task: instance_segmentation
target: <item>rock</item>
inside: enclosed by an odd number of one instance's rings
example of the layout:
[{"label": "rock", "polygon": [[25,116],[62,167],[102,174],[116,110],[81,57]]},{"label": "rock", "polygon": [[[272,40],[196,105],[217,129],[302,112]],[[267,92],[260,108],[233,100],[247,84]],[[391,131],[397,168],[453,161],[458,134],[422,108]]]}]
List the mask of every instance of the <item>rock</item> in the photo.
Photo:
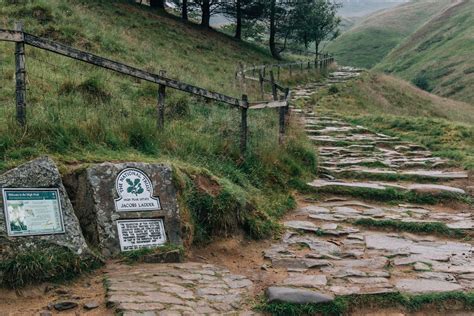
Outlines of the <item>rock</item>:
[{"label": "rock", "polygon": [[285,227],[294,229],[299,230],[314,232],[318,232],[320,230],[319,227],[312,223],[307,221],[288,221],[283,223]]},{"label": "rock", "polygon": [[333,301],[334,297],[329,295],[323,294],[315,291],[290,288],[286,287],[270,287],[266,290],[266,294],[269,302],[295,303],[296,304],[315,304],[329,302]]},{"label": "rock", "polygon": [[417,293],[444,292],[463,290],[461,285],[452,282],[435,280],[423,279],[401,279],[396,282],[396,287],[400,292]]},{"label": "rock", "polygon": [[[64,247],[70,250],[84,260],[96,259],[89,248],[81,231],[78,219],[75,214],[67,193],[62,181],[61,175],[53,161],[47,157],[41,157],[8,171],[0,176],[0,188],[57,188],[59,192],[59,198],[62,210],[62,214],[64,225],[64,233],[29,236],[13,237],[7,235],[4,211],[0,212],[0,252],[0,262],[3,257],[18,253],[19,249],[23,252],[27,252],[31,250],[41,250],[50,247]],[[4,203],[2,195],[0,198],[2,204]]]},{"label": "rock", "polygon": [[327,279],[325,275],[309,275],[298,273],[292,273],[289,277],[284,280],[283,283],[285,285],[297,287],[309,287],[316,288],[321,286],[325,286],[327,283]]},{"label": "rock", "polygon": [[430,271],[431,269],[431,268],[428,264],[421,262],[416,262],[413,267],[415,271]]},{"label": "rock", "polygon": [[52,313],[50,311],[44,310],[42,311],[40,311],[39,316],[52,316]]},{"label": "rock", "polygon": [[77,303],[69,301],[65,301],[63,302],[59,302],[54,304],[54,308],[58,311],[60,311],[69,310],[77,307],[78,305]]},{"label": "rock", "polygon": [[421,193],[426,193],[437,194],[446,192],[453,193],[465,194],[465,191],[462,189],[449,186],[442,185],[428,184],[413,184],[408,186],[409,190]]},{"label": "rock", "polygon": [[[142,218],[149,219],[164,218],[164,227],[166,232],[167,242],[176,245],[181,245],[181,224],[176,197],[176,190],[172,180],[172,169],[168,165],[130,162],[125,163],[105,163],[94,165],[70,175],[65,178],[71,192],[75,192],[75,209],[85,236],[89,243],[99,249],[105,257],[116,255],[121,251],[117,225],[117,220],[138,219]],[[152,205],[147,209],[139,211],[133,211],[132,207],[129,211],[116,211],[116,200],[120,199],[116,187],[116,179],[121,171],[130,168],[144,175],[142,180],[146,194],[151,197],[150,201],[159,200],[159,205]],[[137,180],[139,176],[129,176]],[[152,183],[147,183],[147,177]],[[159,210],[157,206],[162,206]]]},{"label": "rock", "polygon": [[91,310],[99,307],[100,306],[98,302],[94,301],[89,301],[91,302],[88,302],[83,305],[84,309],[89,310]]}]

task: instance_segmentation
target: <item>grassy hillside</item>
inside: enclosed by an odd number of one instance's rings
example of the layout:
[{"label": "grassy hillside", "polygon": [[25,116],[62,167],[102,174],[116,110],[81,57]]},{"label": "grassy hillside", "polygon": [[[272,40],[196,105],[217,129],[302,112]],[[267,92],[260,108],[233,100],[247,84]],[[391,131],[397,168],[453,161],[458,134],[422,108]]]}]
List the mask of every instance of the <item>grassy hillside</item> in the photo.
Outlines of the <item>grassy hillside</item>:
[{"label": "grassy hillside", "polygon": [[448,0],[432,1],[426,0],[417,0],[397,6],[393,8],[383,10],[372,14],[355,24],[353,28],[344,33],[334,41],[329,44],[327,50],[336,56],[337,61],[341,64],[367,68],[371,68],[380,61],[393,49],[403,41],[406,37],[414,32],[424,23],[434,15],[439,12],[451,2]]},{"label": "grassy hillside", "polygon": [[404,41],[401,45],[384,58],[381,64],[377,68],[400,76],[435,94],[468,102],[474,104],[474,0],[460,0],[449,9],[436,16]]},{"label": "grassy hillside", "polygon": [[319,110],[336,112],[351,121],[391,135],[399,136],[404,139],[423,144],[434,151],[436,155],[451,158],[467,169],[474,170],[474,107],[465,103],[439,97],[428,93],[404,81],[388,75],[377,73],[367,73],[359,79],[341,86],[337,89],[325,89],[313,97],[313,103],[317,102]]},{"label": "grassy hillside", "polygon": [[[278,145],[278,117],[273,109],[249,112],[250,141],[246,160],[239,155],[239,134],[240,112],[236,109],[167,89],[165,131],[159,132],[156,127],[156,104],[158,86],[132,79],[30,47],[26,47],[28,124],[25,130],[18,128],[14,118],[14,44],[0,42],[0,171],[10,168],[26,160],[45,154],[51,155],[65,172],[84,163],[108,161],[156,161],[170,163],[175,167],[183,217],[187,222],[186,241],[205,241],[218,234],[225,235],[243,228],[252,237],[263,237],[276,231],[272,220],[294,204],[287,187],[311,175],[315,169],[315,157],[310,145],[300,131],[291,126],[285,147]],[[168,76],[220,92],[238,96],[242,93],[234,82],[234,71],[239,60],[257,64],[272,61],[268,54],[247,44],[236,41],[222,34],[182,22],[164,13],[123,0],[109,2],[96,0],[72,1],[55,0],[25,1],[0,0],[0,20],[3,28],[12,28],[13,20],[22,19],[27,32],[49,38],[151,71],[166,70]]]}]

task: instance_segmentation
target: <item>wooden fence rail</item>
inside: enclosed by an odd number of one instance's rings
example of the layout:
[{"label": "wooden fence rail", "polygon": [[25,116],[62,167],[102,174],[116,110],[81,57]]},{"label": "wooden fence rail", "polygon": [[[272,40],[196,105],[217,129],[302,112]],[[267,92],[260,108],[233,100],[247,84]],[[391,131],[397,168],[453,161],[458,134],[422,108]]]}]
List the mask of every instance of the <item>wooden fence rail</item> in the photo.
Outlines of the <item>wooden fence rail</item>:
[{"label": "wooden fence rail", "polygon": [[[271,87],[271,94],[274,101],[268,102],[251,102],[248,108],[249,109],[279,108],[279,144],[283,143],[285,134],[287,120],[286,116],[289,112],[289,102],[291,98],[291,93],[290,89],[279,84],[275,81],[280,79],[280,68],[288,68],[291,77],[293,67],[298,68],[302,71],[305,69],[309,70],[313,67],[315,69],[324,69],[334,62],[334,58],[328,54],[315,54],[315,58],[314,62],[308,61],[303,61],[263,65],[254,65],[245,68],[243,64],[239,64],[238,69],[234,77],[239,80],[242,88],[245,86],[245,80],[255,81],[259,83],[259,91],[263,100],[265,94],[264,87],[265,83],[269,83]],[[278,91],[283,92],[283,96],[278,96]],[[275,68],[277,72],[276,80],[274,72]],[[246,74],[251,72],[251,76]],[[258,77],[255,77],[257,72]],[[267,73],[269,77],[266,77]]]},{"label": "wooden fence rail", "polygon": [[[274,86],[281,91],[285,92],[285,96],[279,97],[275,94],[273,101],[266,101],[249,103],[247,95],[242,95],[241,99],[215,92],[166,77],[163,71],[156,74],[115,61],[53,41],[24,32],[20,22],[15,22],[15,30],[10,30],[0,29],[0,41],[15,42],[16,88],[16,119],[21,126],[25,126],[27,122],[26,79],[25,45],[27,45],[64,56],[116,72],[132,77],[158,84],[157,95],[157,128],[161,130],[164,126],[165,122],[164,118],[165,106],[166,87],[185,92],[190,94],[225,103],[240,109],[241,113],[241,125],[240,146],[241,154],[243,157],[247,149],[248,129],[247,119],[248,117],[247,109],[280,108],[284,109],[288,107],[290,92],[278,85]],[[255,80],[269,82],[265,77],[265,66],[258,66],[263,68],[263,75]]]}]

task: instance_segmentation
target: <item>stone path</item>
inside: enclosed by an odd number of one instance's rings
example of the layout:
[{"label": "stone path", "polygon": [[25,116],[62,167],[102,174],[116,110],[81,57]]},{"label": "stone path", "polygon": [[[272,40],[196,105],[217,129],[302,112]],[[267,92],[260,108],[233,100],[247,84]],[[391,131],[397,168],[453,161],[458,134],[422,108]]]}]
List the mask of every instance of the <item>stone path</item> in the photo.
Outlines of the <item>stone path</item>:
[{"label": "stone path", "polygon": [[[462,236],[474,236],[474,213],[472,207],[466,204],[449,202],[430,206],[406,203],[388,204],[365,201],[338,194],[341,188],[362,188],[366,190],[386,190],[390,188],[422,194],[445,193],[468,196],[472,189],[472,180],[465,171],[454,168],[448,160],[435,156],[426,148],[346,122],[334,116],[322,115],[308,111],[292,109],[301,115],[306,131],[319,153],[319,178],[308,184],[318,190],[331,189],[332,195],[321,201],[303,200],[299,209],[291,214],[283,221],[284,233],[281,239],[273,243],[262,252],[266,263],[256,269],[260,272],[254,283],[271,285],[266,290],[268,300],[298,303],[315,303],[332,301],[337,295],[387,293],[391,292],[420,293],[474,290],[474,249],[472,240]],[[117,264],[109,266],[107,275],[108,303],[125,315],[251,315],[252,305],[245,305],[260,293],[252,281],[247,277],[232,274],[225,268],[210,264],[188,262],[180,264],[143,264],[130,266]],[[360,224],[363,220],[373,223],[392,223],[416,225],[428,224],[446,228],[444,233],[413,233],[376,230]],[[342,68],[330,75],[329,84],[335,84],[358,77],[361,71],[351,68]],[[292,98],[307,98],[323,84],[310,84],[297,90]]]},{"label": "stone path", "polygon": [[[270,297],[278,296],[279,291],[285,293],[287,300],[296,302],[295,297],[308,303],[340,295],[384,293],[392,292],[419,293],[454,291],[472,291],[474,287],[474,249],[472,240],[464,241],[459,236],[472,234],[474,230],[474,213],[472,207],[464,204],[452,204],[427,206],[404,203],[393,205],[368,202],[337,195],[317,204],[309,200],[283,223],[286,230],[282,239],[265,251],[265,256],[271,263],[272,268],[286,270],[288,274],[284,280],[267,291]],[[414,191],[421,194],[453,193],[468,196],[471,181],[465,171],[450,167],[450,161],[435,156],[424,147],[403,141],[395,137],[373,132],[364,127],[350,124],[336,117],[319,115],[310,111],[292,110],[302,115],[307,133],[319,152],[320,178],[309,183],[313,188],[320,189],[331,187],[334,194],[343,188],[362,188],[368,190],[384,190],[394,188],[404,191]],[[428,223],[445,224],[448,228],[457,229],[458,239],[453,236],[445,237],[433,234],[379,231],[356,225],[358,221],[365,220],[380,222],[424,224]],[[340,82],[357,76],[359,71],[352,69],[342,69],[332,75],[330,82]],[[301,93],[296,93],[296,98],[310,94],[304,86]],[[382,177],[384,181],[376,181],[376,177]]]},{"label": "stone path", "polygon": [[[210,264],[190,263],[178,264],[146,264],[129,266],[117,264],[109,266],[106,278],[108,292],[107,303],[125,316],[138,315],[211,315],[236,314],[236,311],[243,310],[241,303],[252,290],[253,282],[242,276],[231,274],[227,269]],[[250,311],[244,315],[253,315]]]}]

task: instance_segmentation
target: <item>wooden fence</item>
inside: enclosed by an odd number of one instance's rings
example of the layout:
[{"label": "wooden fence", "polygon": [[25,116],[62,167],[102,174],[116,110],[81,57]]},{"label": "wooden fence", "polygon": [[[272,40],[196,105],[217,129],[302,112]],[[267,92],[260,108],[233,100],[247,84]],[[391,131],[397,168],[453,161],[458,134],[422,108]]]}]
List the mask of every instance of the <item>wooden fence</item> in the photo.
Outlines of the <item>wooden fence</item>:
[{"label": "wooden fence", "polygon": [[[156,74],[74,48],[43,38],[23,32],[22,23],[16,22],[14,30],[6,30],[0,29],[0,41],[15,42],[15,61],[16,69],[15,73],[16,91],[16,119],[21,126],[25,126],[27,122],[26,77],[26,61],[25,44],[34,47],[87,63],[132,77],[157,84],[157,129],[163,130],[165,121],[164,112],[165,107],[166,87],[224,103],[240,109],[241,113],[240,136],[240,151],[243,156],[247,150],[248,127],[247,121],[248,117],[248,110],[270,108],[280,108],[280,120],[279,138],[281,143],[285,132],[283,124],[290,100],[290,90],[277,84],[271,71],[271,79],[266,79],[267,69],[278,69],[278,79],[279,77],[279,69],[289,67],[290,72],[293,66],[298,66],[303,70],[303,64],[311,68],[310,62],[298,62],[282,64],[257,66],[249,68],[241,68],[239,74],[242,79],[260,80],[263,95],[263,81],[271,82],[272,88],[273,101],[249,102],[247,95],[243,94],[240,99],[205,89],[166,77],[163,72]],[[328,59],[315,60],[314,67],[322,67],[328,63]],[[259,71],[259,79],[244,75],[250,71],[255,75],[255,71]]]},{"label": "wooden fence", "polygon": [[[279,144],[283,143],[287,121],[285,116],[289,113],[289,101],[291,97],[291,93],[289,87],[284,87],[276,81],[280,79],[280,69],[289,68],[290,77],[292,74],[292,69],[295,70],[325,69],[334,62],[334,58],[327,54],[322,54],[320,55],[316,55],[315,61],[302,61],[276,64],[254,65],[250,67],[246,67],[242,64],[240,64],[235,76],[240,82],[241,87],[243,87],[245,80],[255,81],[259,83],[259,89],[262,100],[265,98],[265,83],[269,83],[271,88],[272,102],[261,102],[257,104],[249,106],[249,109],[257,109],[274,107],[279,109]],[[279,92],[283,92],[283,96],[279,96]],[[251,76],[247,74],[251,72]],[[275,76],[275,70],[276,72],[276,79]]]}]

